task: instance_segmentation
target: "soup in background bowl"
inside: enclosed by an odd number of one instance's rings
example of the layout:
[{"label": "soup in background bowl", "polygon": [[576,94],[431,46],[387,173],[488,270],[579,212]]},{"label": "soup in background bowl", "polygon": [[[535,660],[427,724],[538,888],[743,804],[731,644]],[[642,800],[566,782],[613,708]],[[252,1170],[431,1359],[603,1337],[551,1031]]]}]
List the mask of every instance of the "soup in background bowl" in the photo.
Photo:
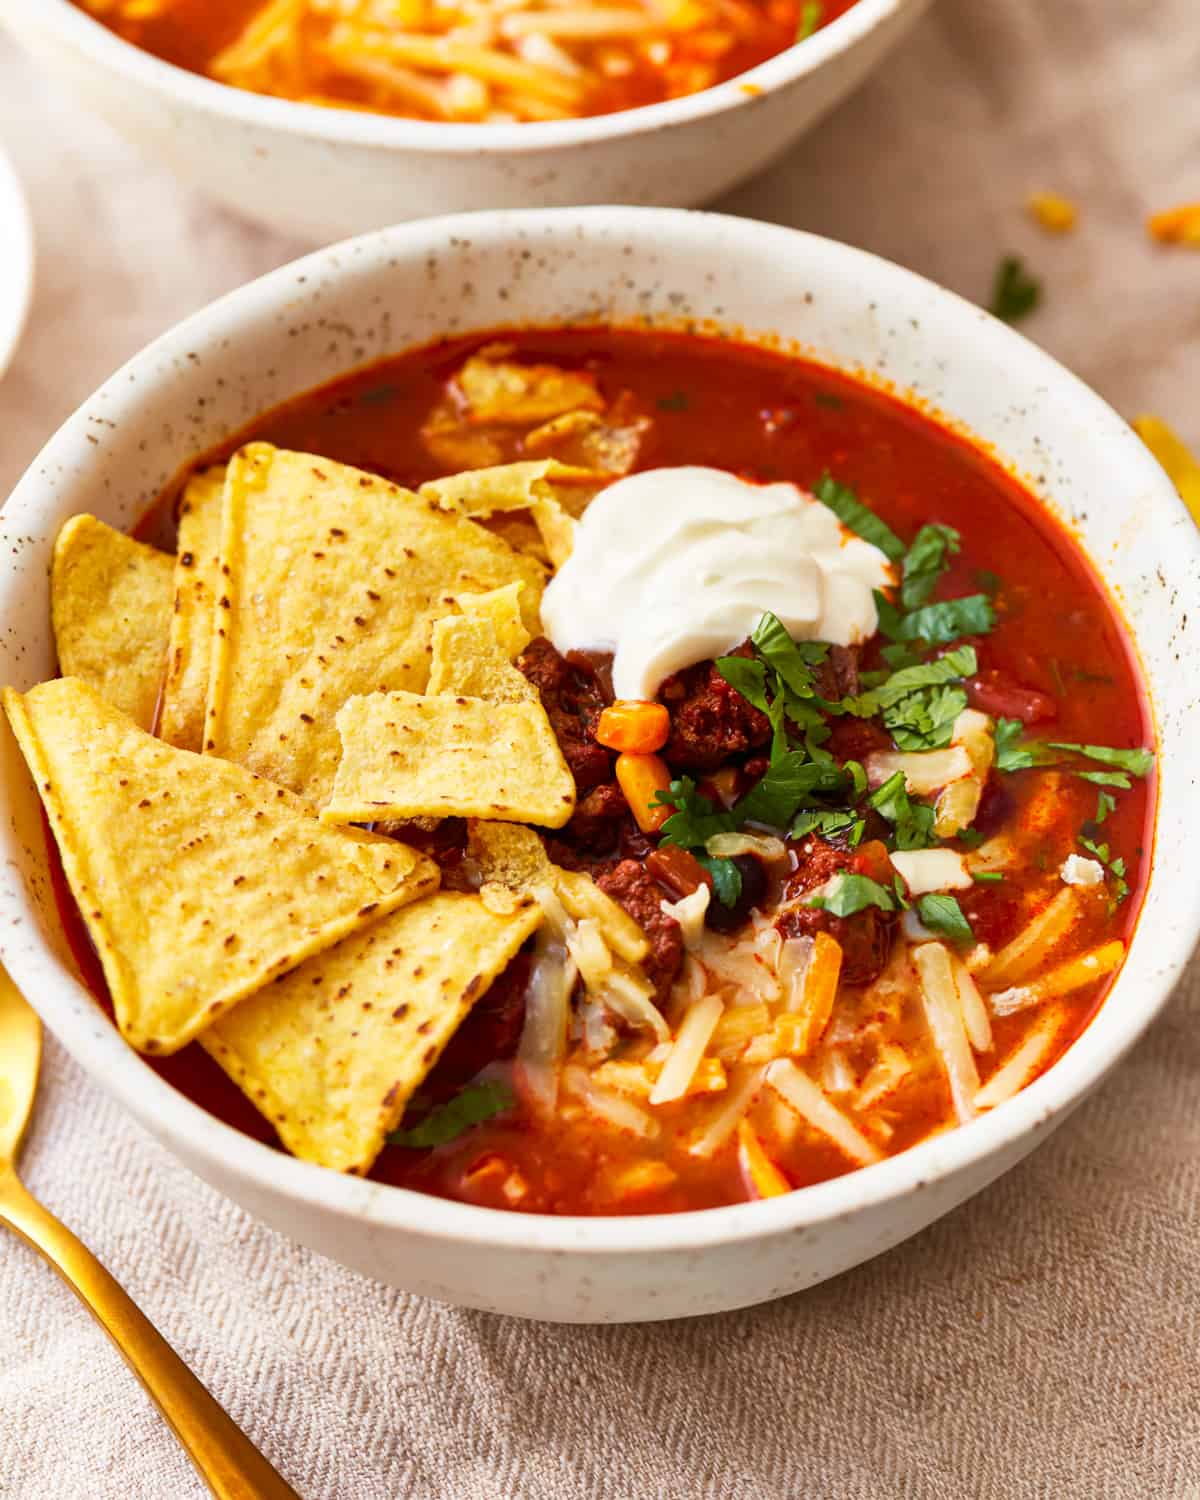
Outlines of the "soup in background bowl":
[{"label": "soup in background bowl", "polygon": [[[188,394],[163,344],[141,357],[147,380],[115,381],[107,464],[137,459],[144,486],[102,516],[130,527],[183,460],[227,458],[217,635],[229,634],[230,704],[270,701],[271,655],[246,656],[265,594],[252,573],[272,505],[324,527],[303,567],[328,580],[325,547],[353,547],[354,528],[327,525],[350,486],[399,522],[373,542],[372,568],[420,571],[420,548],[387,550],[422,511],[452,540],[485,533],[481,557],[523,557],[512,584],[490,574],[440,612],[424,677],[362,683],[367,753],[354,762],[355,710],[336,713],[343,759],[317,712],[271,728],[219,707],[197,759],[121,722],[122,785],[156,754],[177,799],[232,760],[270,774],[322,832],[333,879],[367,800],[424,885],[285,963],[279,979],[194,1022],[205,1054],[134,1006],[119,967],[106,962],[125,1033],[161,1058],[157,1077],[127,1049],[69,970],[99,983],[15,762],[8,783],[25,822],[30,884],[4,893],[27,911],[32,890],[49,945],[17,939],[4,959],[88,1063],[191,1163],[267,1217],[352,1264],[432,1294],[542,1316],[615,1319],[733,1306],[816,1280],[910,1232],[1017,1158],[1139,1031],[1193,933],[1158,878],[1172,854],[1173,718],[1157,647],[1174,625],[1136,554],[1162,519],[1181,552],[1195,545],[1183,512],[1129,430],[1045,358],[972,308],[870,257],[785,232],[693,216],[597,211],[462,222],[449,263],[412,229],[350,247],[315,320],[286,315],[313,262],[239,293],[185,328]],[[21,740],[57,757],[47,804],[86,923],[107,961],[123,944],[119,906],[79,875],[101,866],[103,812],[84,820],[48,692],[76,692],[75,723],[121,719],[66,682],[29,693]],[[394,1051],[384,1152],[373,1097],[367,1157],[336,1156],[348,1093],[319,1063],[351,1055],[368,1030],[372,1060]],[[480,661],[480,598],[540,587],[526,566],[548,556],[560,574],[510,642],[482,688],[452,677]],[[375,350],[352,306],[408,310],[404,282],[474,286],[473,334],[437,344],[436,292]],[[513,725],[539,721],[574,790],[563,813],[520,801],[558,784],[543,771],[523,782],[503,750]],[[388,749],[444,711],[489,726],[432,792],[423,777],[440,758]],[[530,260],[608,295],[555,331],[562,312],[523,284]],[[471,945],[493,942],[451,1024],[422,998],[434,962],[442,994],[457,993],[444,952]],[[764,338],[758,255],[778,259],[785,246],[793,321]],[[605,565],[638,538],[629,553],[661,628],[639,631]],[[714,616],[668,585],[673,551],[700,568],[715,537]],[[18,493],[41,503],[42,549],[74,509],[69,484],[50,506],[34,471]],[[396,606],[367,578],[344,629],[372,638],[371,612]],[[1040,399],[1035,423],[996,387],[1021,368]],[[497,828],[530,840],[545,865],[518,875]],[[723,253],[722,338],[702,263],[714,242]],[[347,1027],[347,1006],[391,1006],[389,962],[402,966],[406,1000]],[[272,1129],[299,1155],[377,1175],[350,1181],[269,1148]],[[1157,846],[1150,814],[1152,712],[1157,714],[1161,814]],[[447,936],[434,959],[405,956],[435,913]],[[293,693],[321,671],[322,645],[281,673]],[[347,660],[363,647],[340,634],[336,589],[321,607]],[[408,351],[325,385],[337,367],[392,348]],[[178,453],[181,396],[204,429]],[[44,623],[41,669],[8,670],[18,688],[53,669]],[[150,541],[170,541],[171,509],[142,520]],[[987,439],[1022,463],[1022,479],[979,446]],[[382,964],[366,992],[360,952],[373,948]],[[324,331],[332,317],[352,346],[334,351]],[[544,487],[503,500],[514,478]],[[944,365],[944,384],[905,397]],[[268,414],[245,424],[251,390]],[[481,1272],[484,1245],[507,1273]],[[825,590],[803,603],[814,566]]]},{"label": "soup in background bowl", "polygon": [[[19,40],[67,80],[75,96],[182,179],[235,210],[280,231],[322,243],[410,218],[478,209],[616,202],[688,206],[711,199],[761,169],[868,76],[926,7],[928,0],[832,0],[827,12],[845,11],[795,46],[786,43],[807,26],[810,10],[779,0],[781,15],[796,16],[796,30],[789,35],[782,20],[767,29],[783,43],[726,55],[726,66],[747,71],[691,93],[682,74],[673,90],[653,68],[635,68],[627,95],[580,87],[580,79],[500,53],[487,61],[472,43],[465,55],[488,76],[424,75],[381,54],[364,58],[373,74],[405,79],[428,99],[423,119],[378,112],[389,96],[375,84],[372,108],[351,107],[346,97],[321,97],[336,108],[221,83],[134,46],[69,0],[13,0],[4,18]],[[189,39],[163,53],[203,68],[214,16],[230,23],[220,45],[236,40],[233,6],[188,4]],[[776,0],[735,0],[721,15],[767,16]],[[432,63],[445,63],[439,39],[420,36],[408,44]],[[243,48],[243,62],[270,74],[269,46]],[[457,109],[462,119],[433,118],[434,106]],[[293,73],[293,92],[309,93]],[[177,35],[164,13],[163,34]],[[346,55],[362,63],[357,43]],[[388,51],[396,39],[375,39]]]}]

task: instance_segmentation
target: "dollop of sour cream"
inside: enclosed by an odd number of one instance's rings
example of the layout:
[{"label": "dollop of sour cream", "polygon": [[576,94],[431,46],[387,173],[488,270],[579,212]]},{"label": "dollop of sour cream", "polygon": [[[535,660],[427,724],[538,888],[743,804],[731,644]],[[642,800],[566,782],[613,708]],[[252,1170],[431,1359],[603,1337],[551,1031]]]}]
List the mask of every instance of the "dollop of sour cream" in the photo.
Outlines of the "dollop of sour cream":
[{"label": "dollop of sour cream", "polygon": [[613,685],[618,698],[651,699],[664,679],[687,666],[726,653],[748,637],[765,611],[774,612],[793,637],[846,646],[868,640],[879,624],[872,591],[895,582],[889,561],[879,549],[849,532],[826,506],[792,483],[752,484],[722,470],[693,465],[644,471],[613,483],[596,497],[576,527],[573,552],[547,587],[540,607],[546,632],[558,650],[587,649],[614,652]]}]

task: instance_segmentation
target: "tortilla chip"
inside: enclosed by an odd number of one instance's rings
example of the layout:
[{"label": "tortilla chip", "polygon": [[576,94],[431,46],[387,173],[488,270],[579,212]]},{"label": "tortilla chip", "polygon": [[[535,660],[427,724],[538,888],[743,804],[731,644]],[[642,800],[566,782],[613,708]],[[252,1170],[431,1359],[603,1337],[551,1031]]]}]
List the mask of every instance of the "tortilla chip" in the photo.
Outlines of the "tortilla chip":
[{"label": "tortilla chip", "polygon": [[610,951],[633,964],[641,963],[650,949],[642,927],[585,873],[568,871],[552,864],[537,833],[532,828],[474,819],[468,826],[467,861],[487,887],[501,886],[517,893],[527,893],[542,885],[551,885],[570,918],[595,921]]},{"label": "tortilla chip", "polygon": [[527,892],[537,885],[553,880],[554,870],[541,839],[534,829],[522,825],[472,819],[468,826],[467,860],[472,864],[484,883],[498,883],[518,892]]},{"label": "tortilla chip", "polygon": [[79,677],[146,730],[153,726],[163,671],[172,606],[172,559],[165,553],[137,541],[84,513],[68,520],[59,532],[54,547],[51,577],[51,615],[60,669],[64,675]]},{"label": "tortilla chip", "polygon": [[596,475],[590,471],[572,468],[553,459],[541,459],[472,470],[424,483],[418,492],[445,510],[467,517],[481,517],[513,511],[528,511],[536,527],[546,555],[555,567],[560,567],[572,551],[574,526],[572,506],[581,513],[600,486]]},{"label": "tortilla chip", "polygon": [[488,614],[474,613],[446,617],[436,622],[433,628],[433,647],[427,692],[430,696],[473,697],[496,703],[541,702],[538,689],[510,662]]},{"label": "tortilla chip", "polygon": [[[523,443],[523,452],[532,457],[553,457],[567,464],[613,476],[628,474],[637,466],[644,440],[653,425],[649,418],[631,413],[627,420],[617,420],[616,409],[607,417],[591,411],[576,410],[555,418],[526,434]],[[576,518],[586,506],[586,500],[581,510],[568,507]]]},{"label": "tortilla chip", "polygon": [[426,696],[395,691],[350,699],[336,716],[343,749],[331,798],[321,815],[328,822],[403,820],[419,816],[463,816],[562,827],[575,808],[575,785],[543,708],[537,702],[491,703],[475,697]]},{"label": "tortilla chip", "polygon": [[597,388],[595,377],[587,372],[565,370],[549,364],[523,364],[496,357],[487,349],[466,360],[453,379],[466,404],[470,419],[477,423],[496,423],[521,426],[544,422],[564,413],[580,409],[602,411],[606,403]]},{"label": "tortilla chip", "polygon": [[320,458],[253,443],[231,459],[224,494],[222,565],[225,575],[206,714],[205,751],[237,761],[321,805],[330,794],[340,750],[334,719],[339,708],[355,694],[423,689],[428,679],[433,621],[455,612],[455,596],[520,581],[528,626],[536,629],[544,576],[536,561],[520,556],[485,529],[372,475]]},{"label": "tortilla chip", "polygon": [[215,607],[219,593],[222,508],[225,468],[220,465],[193,476],[183,492],[179,509],[177,553],[174,572],[174,596],[158,730],[160,737],[176,747],[199,752],[202,748],[205,710],[211,662]]},{"label": "tortilla chip", "polygon": [[103,965],[120,1030],[141,1052],[174,1053],[223,1012],[273,978],[356,930],[437,887],[438,867],[406,846],[374,835],[325,828],[306,802],[228,762],[175,749],[145,733],[77,678],[43,683],[24,695],[5,689],[3,703],[55,833],[67,878]]},{"label": "tortilla chip", "polygon": [[537,904],[527,897],[508,913],[491,912],[476,895],[446,891],[407,907],[300,966],[221,1019],[200,1041],[276,1128],[284,1145],[296,1156],[337,1170],[366,1173],[402,1117],[408,1100],[430,1072],[452,1034],[542,920]]},{"label": "tortilla chip", "polygon": [[482,594],[465,594],[458,596],[458,605],[465,615],[486,617],[492,624],[502,649],[509,660],[513,660],[525,649],[532,637],[521,616],[520,597],[524,587],[519,583],[513,583]]}]

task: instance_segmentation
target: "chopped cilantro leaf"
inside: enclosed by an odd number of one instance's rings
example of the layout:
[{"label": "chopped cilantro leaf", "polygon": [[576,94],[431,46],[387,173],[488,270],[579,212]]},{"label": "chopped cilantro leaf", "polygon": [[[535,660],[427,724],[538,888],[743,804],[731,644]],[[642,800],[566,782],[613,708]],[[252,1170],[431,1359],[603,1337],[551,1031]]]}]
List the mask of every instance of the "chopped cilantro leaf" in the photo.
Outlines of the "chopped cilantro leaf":
[{"label": "chopped cilantro leaf", "polygon": [[827,471],[813,488],[815,497],[832,510],[849,530],[877,547],[893,562],[898,562],[904,556],[906,549],[903,543],[887,524],[860,501],[853,490],[834,481]]},{"label": "chopped cilantro leaf", "polygon": [[935,842],[933,834],[934,809],[922,803],[914,803],[908,795],[903,772],[897,772],[867,798],[868,805],[894,826],[896,846],[901,851],[925,849]]},{"label": "chopped cilantro leaf", "polygon": [[820,0],[806,0],[800,10],[796,36],[796,43],[803,42],[813,35],[820,25],[823,17],[823,6]]},{"label": "chopped cilantro leaf", "polygon": [[685,392],[678,390],[670,394],[657,399],[657,406],[660,410],[674,412],[688,410],[690,405],[689,398]]},{"label": "chopped cilantro leaf", "polygon": [[824,893],[812,896],[806,904],[827,911],[838,917],[848,917],[868,908],[875,907],[888,912],[896,910],[896,898],[892,891],[867,876],[851,873],[842,873],[828,883]]},{"label": "chopped cilantro leaf", "polygon": [[974,675],[977,669],[976,654],[972,646],[959,646],[932,661],[918,664],[898,670],[878,689],[870,696],[877,699],[879,708],[888,708],[900,702],[915,690],[955,681]]},{"label": "chopped cilantro leaf", "polygon": [[766,689],[766,667],[762,661],[744,657],[729,656],[718,658],[714,664],[719,675],[745,699],[762,712],[768,712]]},{"label": "chopped cilantro leaf", "polygon": [[798,809],[811,797],[841,793],[846,786],[847,776],[834,762],[806,760],[804,751],[791,751],[773,761],[765,775],[733,809],[730,816],[735,819],[735,828],[751,822],[775,828],[787,828]]},{"label": "chopped cilantro leaf", "polygon": [[732,813],[718,811],[709,799],[698,792],[693,778],[685,777],[672,781],[667,792],[657,794],[656,805],[672,805],[677,811],[665,821],[660,832],[661,840],[688,849],[703,848],[708,839],[719,833],[736,831],[737,824]]},{"label": "chopped cilantro leaf", "polygon": [[851,798],[856,802],[861,799],[867,789],[868,783],[865,769],[858,760],[850,760],[845,762],[842,768],[843,772],[851,778],[852,787]]},{"label": "chopped cilantro leaf", "polygon": [[890,731],[897,746],[903,751],[942,748],[950,743],[955,722],[968,703],[966,692],[961,687],[943,686],[924,692],[914,692],[882,712],[883,722]]},{"label": "chopped cilantro leaf", "polygon": [[1002,772],[1011,772],[1032,767],[1037,763],[1033,751],[1021,742],[1025,724],[1019,719],[999,718],[996,723],[994,734],[996,769]]},{"label": "chopped cilantro leaf", "polygon": [[978,848],[985,840],[985,836],[974,828],[962,828],[955,837],[969,849]]},{"label": "chopped cilantro leaf", "polygon": [[444,1104],[435,1109],[414,1127],[393,1132],[388,1138],[389,1143],[415,1149],[435,1147],[450,1142],[472,1127],[509,1110],[514,1104],[514,1094],[507,1084],[497,1080],[483,1080],[466,1086]]},{"label": "chopped cilantro leaf", "polygon": [[902,616],[891,606],[886,620],[880,610],[880,630],[894,640],[903,641],[923,640],[931,644],[947,644],[965,635],[986,634],[996,627],[995,611],[988,596],[984,592],[930,604]]},{"label": "chopped cilantro leaf", "polygon": [[800,813],[791,830],[791,837],[798,839],[814,832],[827,839],[845,837],[852,847],[860,843],[866,824],[851,810],[824,810],[810,809]]},{"label": "chopped cilantro leaf", "polygon": [[758,655],[792,693],[801,698],[813,697],[815,689],[811,667],[822,663],[828,655],[830,647],[824,642],[796,642],[776,616],[769,611],[762,614],[751,636],[752,643]]},{"label": "chopped cilantro leaf", "polygon": [[1001,259],[995,273],[991,300],[988,309],[993,315],[1009,323],[1017,322],[1033,311],[1040,301],[1042,289],[1040,282],[1028,275],[1023,262],[1019,257],[1010,255]]},{"label": "chopped cilantro leaf", "polygon": [[1098,825],[1104,823],[1109,815],[1116,807],[1116,800],[1109,793],[1101,791],[1098,797],[1097,808],[1094,821]]},{"label": "chopped cilantro leaf", "polygon": [[934,893],[921,896],[917,902],[917,910],[920,920],[929,930],[957,942],[974,942],[974,933],[956,898],[950,895]]},{"label": "chopped cilantro leaf", "polygon": [[[881,655],[893,672],[922,663],[923,655],[920,646],[909,642],[894,642],[881,647]],[[883,678],[890,674],[884,673]]]},{"label": "chopped cilantro leaf", "polygon": [[714,893],[722,905],[728,908],[735,906],[741,894],[742,888],[742,873],[733,859],[698,853],[694,856],[712,878]]},{"label": "chopped cilantro leaf", "polygon": [[960,535],[953,527],[932,522],[922,527],[909,548],[903,562],[901,594],[901,604],[905,610],[915,610],[928,603],[938,580],[949,566],[949,559],[960,551]]},{"label": "chopped cilantro leaf", "polygon": [[1144,748],[1122,749],[1096,745],[1067,742],[1047,742],[1050,749],[1072,752],[1106,765],[1118,767],[1138,777],[1143,777],[1149,774],[1154,765],[1154,753]]},{"label": "chopped cilantro leaf", "polygon": [[1130,790],[1132,783],[1124,772],[1111,771],[1109,772],[1076,770],[1071,773],[1079,779],[1095,785],[1125,790]]}]

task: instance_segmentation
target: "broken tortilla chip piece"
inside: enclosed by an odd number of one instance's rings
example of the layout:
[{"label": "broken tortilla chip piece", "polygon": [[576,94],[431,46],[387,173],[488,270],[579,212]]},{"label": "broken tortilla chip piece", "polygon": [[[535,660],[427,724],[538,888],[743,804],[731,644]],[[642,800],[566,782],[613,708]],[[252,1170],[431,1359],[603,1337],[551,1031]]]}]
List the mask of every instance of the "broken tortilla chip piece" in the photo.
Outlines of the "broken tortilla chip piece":
[{"label": "broken tortilla chip piece", "polygon": [[435,623],[432,634],[432,653],[427,691],[429,696],[442,695],[480,698],[493,703],[541,702],[538,690],[512,663],[501,643],[491,619],[486,614],[468,613],[444,618]]},{"label": "broken tortilla chip piece", "polygon": [[55,834],[67,879],[101,961],[120,1030],[135,1048],[159,1054],[175,1052],[225,1011],[275,977],[377,918],[437,888],[437,865],[401,843],[361,832],[329,829],[301,799],[228,762],[175,749],[144,732],[79,679],[63,678],[41,684],[24,695],[5,689],[4,705]]},{"label": "broken tortilla chip piece", "polygon": [[532,898],[520,898],[509,912],[490,911],[478,895],[447,891],[434,895],[374,924],[297,968],[226,1015],[201,1037],[204,1046],[276,1128],[283,1143],[295,1156],[341,1171],[368,1173],[389,1135],[399,1124],[409,1099],[432,1069],[450,1037],[542,920]]},{"label": "broken tortilla chip piece", "polygon": [[575,785],[543,708],[536,702],[492,703],[475,697],[423,696],[403,691],[350,698],[336,717],[343,748],[333,791],[321,817],[333,823],[406,819],[421,816],[457,816],[533,822],[546,827],[562,827],[575,808]]},{"label": "broken tortilla chip piece", "polygon": [[160,737],[173,746],[198,752],[202,748],[205,710],[211,662],[215,611],[220,591],[220,553],[225,467],[220,465],[193,476],[185,487],[179,505],[177,553],[174,570],[173,602],[158,730]]},{"label": "broken tortilla chip piece", "polygon": [[492,623],[502,649],[510,661],[515,659],[533,638],[521,615],[520,600],[523,584],[513,583],[483,594],[461,594],[456,601],[465,615],[485,617]]},{"label": "broken tortilla chip piece", "polygon": [[[616,411],[605,417],[588,410],[576,410],[552,419],[525,435],[522,451],[531,457],[553,457],[564,463],[608,476],[619,476],[631,472],[638,462],[644,438],[653,425],[649,418],[631,413],[627,420],[618,420]],[[577,517],[581,514],[564,499],[564,504]]]},{"label": "broken tortilla chip piece", "polygon": [[556,568],[562,565],[573,548],[574,514],[580,514],[605,480],[591,471],[573,468],[554,459],[540,459],[471,470],[424,483],[418,493],[447,511],[467,517],[485,517],[517,511],[527,511],[536,526],[545,555]]},{"label": "broken tortilla chip piece", "polygon": [[319,457],[252,444],[231,459],[224,494],[222,565],[224,575],[206,717],[204,750],[240,763],[321,805],[331,790],[340,751],[334,715],[354,695],[393,690],[423,691],[428,678],[433,621],[456,612],[456,597],[520,581],[528,628],[536,629],[544,575],[538,563],[520,555],[486,529],[378,478]]},{"label": "broken tortilla chip piece", "polygon": [[169,555],[137,541],[86,514],[70,518],[59,531],[54,548],[51,576],[51,616],[61,673],[80,678],[146,730],[152,728],[159,696],[171,617],[173,561]]},{"label": "broken tortilla chip piece", "polygon": [[466,405],[468,418],[473,422],[521,426],[544,422],[562,414],[581,409],[603,412],[606,403],[597,388],[595,377],[587,372],[566,370],[550,364],[523,364],[500,357],[501,349],[485,349],[466,360],[456,374],[453,382]]},{"label": "broken tortilla chip piece", "polygon": [[468,825],[467,864],[487,886],[501,886],[518,893],[530,892],[550,884],[569,917],[577,921],[593,920],[610,951],[633,964],[641,963],[650,949],[641,926],[585,873],[568,871],[552,864],[538,835],[532,828],[474,819]]}]

